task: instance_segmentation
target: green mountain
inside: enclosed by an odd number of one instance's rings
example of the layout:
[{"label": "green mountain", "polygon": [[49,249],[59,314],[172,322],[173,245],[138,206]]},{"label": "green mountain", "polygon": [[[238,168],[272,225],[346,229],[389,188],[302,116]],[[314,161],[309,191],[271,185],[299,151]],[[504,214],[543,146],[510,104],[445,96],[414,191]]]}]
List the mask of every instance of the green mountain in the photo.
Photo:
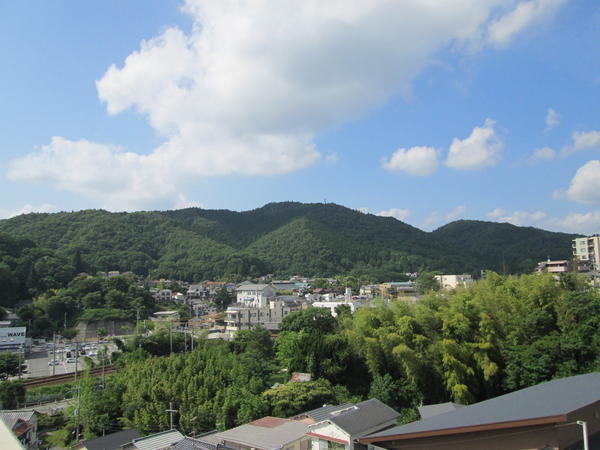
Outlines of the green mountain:
[{"label": "green mountain", "polygon": [[0,221],[0,231],[20,239],[27,239],[40,248],[50,249],[59,258],[91,271],[102,270],[132,271],[139,274],[191,280],[223,278],[239,279],[271,273],[281,276],[296,274],[323,276],[341,274],[364,275],[376,280],[399,278],[403,273],[426,270],[438,270],[451,273],[476,272],[483,268],[509,272],[531,271],[537,262],[547,257],[566,258],[570,253],[572,235],[487,222],[459,221],[428,233],[392,218],[366,214],[334,204],[306,204],[294,202],[268,204],[252,211],[239,212],[193,208],[174,211],[115,213],[99,210],[49,214],[30,214]]},{"label": "green mountain", "polygon": [[471,254],[480,262],[481,266],[502,273],[516,273],[529,272],[540,261],[550,258],[554,260],[572,259],[572,240],[579,235],[546,231],[531,227],[521,227],[506,223],[501,223],[466,220],[460,220],[448,224],[432,232],[433,236],[461,247]]}]

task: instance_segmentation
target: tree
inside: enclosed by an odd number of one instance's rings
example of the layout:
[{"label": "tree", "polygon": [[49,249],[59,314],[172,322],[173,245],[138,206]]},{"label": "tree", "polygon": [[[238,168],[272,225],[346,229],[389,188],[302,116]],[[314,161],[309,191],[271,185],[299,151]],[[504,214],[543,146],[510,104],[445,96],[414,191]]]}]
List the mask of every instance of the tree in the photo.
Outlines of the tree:
[{"label": "tree", "polygon": [[108,332],[106,328],[102,327],[101,327],[96,330],[96,333],[98,337],[98,341],[100,341],[100,340],[108,335]]},{"label": "tree", "polygon": [[5,379],[11,376],[17,375],[19,372],[20,358],[18,354],[14,353],[10,353],[0,353],[0,378]]},{"label": "tree", "polygon": [[433,273],[429,272],[423,272],[417,277],[416,282],[417,288],[422,295],[430,291],[438,291],[440,288],[440,284]]},{"label": "tree", "polygon": [[306,382],[291,382],[281,386],[265,391],[263,395],[269,403],[271,410],[271,414],[278,417],[288,417],[317,408],[321,406],[335,402],[335,392],[330,382],[320,378],[319,380]]},{"label": "tree", "polygon": [[233,295],[229,293],[225,287],[218,290],[214,300],[215,304],[220,311],[224,311],[228,305],[232,303],[234,299]]},{"label": "tree", "polygon": [[0,384],[0,401],[2,409],[16,409],[24,403],[26,390],[22,382],[20,381],[2,381]]}]

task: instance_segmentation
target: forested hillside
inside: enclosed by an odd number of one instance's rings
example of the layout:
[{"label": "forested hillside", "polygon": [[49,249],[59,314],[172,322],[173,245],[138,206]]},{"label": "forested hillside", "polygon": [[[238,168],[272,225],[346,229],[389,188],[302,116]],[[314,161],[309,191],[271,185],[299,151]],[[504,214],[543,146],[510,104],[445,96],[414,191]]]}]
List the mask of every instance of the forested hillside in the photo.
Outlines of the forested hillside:
[{"label": "forested hillside", "polygon": [[475,256],[482,266],[502,273],[521,273],[530,271],[540,261],[549,257],[554,260],[572,259],[572,241],[576,236],[571,234],[552,232],[542,230],[531,227],[520,227],[507,223],[459,220],[446,225],[434,231],[432,235],[445,241],[459,246]]},{"label": "forested hillside", "polygon": [[243,212],[190,208],[177,211],[118,213],[96,210],[50,214],[30,214],[0,221],[0,232],[8,233],[18,241],[51,251],[55,258],[76,263],[75,271],[119,270],[160,277],[194,280],[225,278],[239,280],[268,273],[284,276],[295,274],[326,276],[350,274],[374,281],[398,279],[406,272],[433,270],[455,273],[476,273],[483,268],[508,273],[530,272],[537,262],[547,257],[566,258],[570,256],[572,235],[502,224],[472,221],[456,221],[429,234],[392,218],[366,214],[334,204],[308,204],[287,202],[269,204],[255,210]]}]

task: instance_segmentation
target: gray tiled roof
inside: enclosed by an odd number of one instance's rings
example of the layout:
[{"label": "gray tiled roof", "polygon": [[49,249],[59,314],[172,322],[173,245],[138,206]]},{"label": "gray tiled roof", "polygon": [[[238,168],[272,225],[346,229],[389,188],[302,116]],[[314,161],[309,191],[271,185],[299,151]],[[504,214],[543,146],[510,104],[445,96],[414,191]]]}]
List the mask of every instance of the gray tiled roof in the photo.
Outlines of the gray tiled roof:
[{"label": "gray tiled roof", "polygon": [[353,407],[348,408],[347,412],[342,412],[333,415],[327,419],[352,436],[362,433],[390,421],[398,418],[400,414],[396,411],[383,403],[377,399],[371,399],[357,404]]},{"label": "gray tiled roof", "polygon": [[134,429],[130,429],[117,432],[93,439],[87,440],[82,443],[87,450],[118,450],[123,445],[129,443],[133,440],[140,437],[140,435],[138,431]]},{"label": "gray tiled roof", "polygon": [[588,374],[559,379],[547,382],[452,411],[369,435],[369,439],[375,437],[386,437],[396,435],[490,424],[564,415],[600,400],[600,372],[593,372]]}]

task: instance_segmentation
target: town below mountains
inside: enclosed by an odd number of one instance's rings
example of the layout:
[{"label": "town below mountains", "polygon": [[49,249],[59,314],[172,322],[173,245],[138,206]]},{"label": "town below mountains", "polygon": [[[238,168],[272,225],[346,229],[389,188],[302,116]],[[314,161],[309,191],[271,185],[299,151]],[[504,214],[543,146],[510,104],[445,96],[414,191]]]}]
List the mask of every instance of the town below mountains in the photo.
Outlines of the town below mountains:
[{"label": "town below mountains", "polygon": [[51,214],[29,214],[0,222],[0,389],[0,418],[26,448],[203,449],[355,449],[373,444],[381,448],[412,448],[478,448],[483,440],[500,448],[541,448],[551,442],[555,449],[580,443],[579,420],[598,438],[600,393],[600,239],[486,222],[456,221],[428,234],[392,218],[374,216],[331,204],[277,203],[243,213],[195,209],[162,212],[114,213],[98,210]]}]

